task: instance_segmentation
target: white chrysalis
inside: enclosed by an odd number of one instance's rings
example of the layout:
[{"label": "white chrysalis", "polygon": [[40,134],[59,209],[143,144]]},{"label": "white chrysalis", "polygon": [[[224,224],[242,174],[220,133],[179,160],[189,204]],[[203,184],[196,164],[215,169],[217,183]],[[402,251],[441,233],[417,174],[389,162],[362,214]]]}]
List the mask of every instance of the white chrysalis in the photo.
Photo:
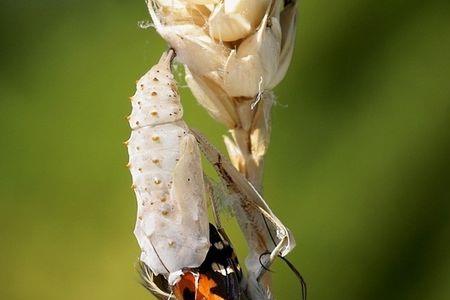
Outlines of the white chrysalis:
[{"label": "white chrysalis", "polygon": [[137,82],[135,95],[131,97],[132,111],[129,120],[132,131],[130,139],[127,143],[129,155],[129,165],[138,205],[136,226],[134,232],[142,251],[140,260],[146,264],[155,275],[162,274],[167,278],[172,277],[184,268],[192,268],[200,266],[206,256],[209,246],[209,227],[200,154],[196,140],[182,119],[183,112],[175,81],[171,69],[171,61],[174,55],[173,51],[169,51],[161,56],[161,60]]}]

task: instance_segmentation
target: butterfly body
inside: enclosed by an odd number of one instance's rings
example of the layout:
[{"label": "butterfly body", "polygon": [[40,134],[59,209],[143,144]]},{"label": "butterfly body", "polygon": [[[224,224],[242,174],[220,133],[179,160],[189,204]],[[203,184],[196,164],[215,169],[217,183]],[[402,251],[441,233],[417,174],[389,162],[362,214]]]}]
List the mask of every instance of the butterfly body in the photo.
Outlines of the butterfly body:
[{"label": "butterfly body", "polygon": [[242,279],[242,272],[237,258],[231,245],[221,233],[210,223],[210,240],[211,246],[205,259],[198,269],[194,270],[190,270],[184,274],[174,288],[174,292],[177,299],[190,300],[238,300],[241,296],[241,290],[240,283]]},{"label": "butterfly body", "polygon": [[[187,268],[183,270],[175,284],[171,286],[165,281],[161,282],[161,277],[157,278],[143,271],[141,266],[141,276],[146,287],[150,291],[158,297],[162,293],[174,299],[181,300],[240,300],[242,295],[241,289],[242,277],[242,271],[234,251],[230,243],[227,239],[214,225],[210,224],[210,247],[205,259],[201,265],[197,268]],[[152,281],[148,281],[150,275],[152,276]],[[155,294],[156,289],[161,290]]]}]

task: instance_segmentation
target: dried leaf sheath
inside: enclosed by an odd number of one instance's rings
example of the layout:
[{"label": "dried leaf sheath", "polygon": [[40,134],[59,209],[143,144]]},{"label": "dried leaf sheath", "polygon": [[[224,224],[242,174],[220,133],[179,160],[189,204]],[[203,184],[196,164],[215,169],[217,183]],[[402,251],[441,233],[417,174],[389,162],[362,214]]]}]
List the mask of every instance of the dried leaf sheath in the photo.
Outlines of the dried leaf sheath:
[{"label": "dried leaf sheath", "polygon": [[295,242],[290,232],[273,213],[259,193],[231,164],[228,160],[221,155],[200,133],[193,131],[205,156],[211,163],[220,175],[227,187],[229,191],[233,193],[231,199],[234,213],[249,245],[250,252],[247,258],[246,263],[249,273],[247,293],[250,299],[267,299],[271,298],[268,290],[262,287],[258,281],[260,276],[264,271],[264,267],[260,264],[268,259],[261,260],[262,255],[272,253],[283,256],[287,255],[295,246]]}]

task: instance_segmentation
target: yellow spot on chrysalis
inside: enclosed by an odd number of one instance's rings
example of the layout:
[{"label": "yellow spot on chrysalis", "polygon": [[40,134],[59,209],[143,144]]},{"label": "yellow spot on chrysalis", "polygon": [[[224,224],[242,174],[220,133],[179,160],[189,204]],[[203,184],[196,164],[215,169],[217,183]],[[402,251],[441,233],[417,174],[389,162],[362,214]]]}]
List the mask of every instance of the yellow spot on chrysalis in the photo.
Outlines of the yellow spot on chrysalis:
[{"label": "yellow spot on chrysalis", "polygon": [[131,168],[131,163],[129,161],[126,165],[127,168]]},{"label": "yellow spot on chrysalis", "polygon": [[167,201],[167,197],[164,195],[163,195],[160,200],[162,201],[160,202],[166,202]]},{"label": "yellow spot on chrysalis", "polygon": [[156,90],[155,92],[154,90],[151,94],[152,96],[156,96],[157,94]]},{"label": "yellow spot on chrysalis", "polygon": [[156,142],[156,141],[160,141],[158,140],[160,139],[158,135],[153,135],[152,138],[152,140]]},{"label": "yellow spot on chrysalis", "polygon": [[126,146],[128,146],[129,142],[128,140],[126,141],[125,141],[122,143]]},{"label": "yellow spot on chrysalis", "polygon": [[126,116],[126,120],[129,121],[131,118],[131,116]]},{"label": "yellow spot on chrysalis", "polygon": [[131,187],[131,189],[134,189],[132,190],[136,189],[136,185],[134,184],[132,184]]},{"label": "yellow spot on chrysalis", "polygon": [[168,211],[167,210],[163,210],[162,213],[162,215],[166,216],[167,214],[168,216]]},{"label": "yellow spot on chrysalis", "polygon": [[161,182],[162,181],[158,178],[156,176],[153,180],[155,184],[160,184]]},{"label": "yellow spot on chrysalis", "polygon": [[129,99],[131,102],[133,100],[133,96],[130,96]]},{"label": "yellow spot on chrysalis", "polygon": [[159,114],[158,113],[157,111],[151,111],[150,115],[151,113],[151,116],[155,117]]},{"label": "yellow spot on chrysalis", "polygon": [[175,245],[175,242],[173,241],[169,241],[168,244],[171,248],[172,247]]},{"label": "yellow spot on chrysalis", "polygon": [[160,160],[155,158],[153,160],[152,158],[152,162],[155,164],[157,164],[161,161]]}]

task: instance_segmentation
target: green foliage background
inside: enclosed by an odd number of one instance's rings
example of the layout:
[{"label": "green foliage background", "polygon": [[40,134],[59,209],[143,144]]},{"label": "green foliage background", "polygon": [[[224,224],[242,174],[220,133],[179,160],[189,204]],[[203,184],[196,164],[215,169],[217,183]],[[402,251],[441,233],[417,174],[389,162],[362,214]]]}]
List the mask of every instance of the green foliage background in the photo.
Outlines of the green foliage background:
[{"label": "green foliage background", "polygon": [[[285,80],[276,90],[279,104],[273,111],[273,138],[266,165],[265,194],[274,210],[295,233],[299,245],[290,257],[309,282],[309,299],[450,299],[450,293],[450,175],[450,1],[350,0],[303,0],[300,9],[295,57]],[[138,246],[132,234],[135,216],[135,200],[130,188],[130,175],[124,167],[128,157],[121,143],[128,137],[130,131],[123,117],[130,111],[128,96],[134,93],[134,81],[156,62],[165,45],[152,29],[140,29],[136,22],[149,19],[144,1],[88,0],[0,0],[0,122],[1,134],[0,161],[0,299],[11,300],[47,299],[150,299],[138,283],[133,265],[138,257]],[[201,130],[218,146],[225,129],[214,123],[195,102],[187,89],[183,89],[185,115],[189,124]],[[299,289],[294,277],[282,263],[276,263],[274,276],[277,299],[298,299]],[[244,242],[231,220],[229,229],[243,262]]]}]

